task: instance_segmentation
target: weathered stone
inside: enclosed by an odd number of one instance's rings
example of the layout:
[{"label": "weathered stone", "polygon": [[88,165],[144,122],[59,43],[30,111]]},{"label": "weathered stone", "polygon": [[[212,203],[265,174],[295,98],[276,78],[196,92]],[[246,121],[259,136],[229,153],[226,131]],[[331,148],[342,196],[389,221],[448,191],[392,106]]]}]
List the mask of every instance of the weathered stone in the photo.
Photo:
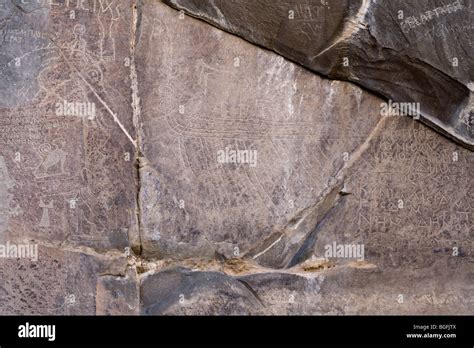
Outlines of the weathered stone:
[{"label": "weathered stone", "polygon": [[141,283],[141,294],[142,314],[155,315],[171,314],[200,315],[219,315],[230,314],[239,315],[250,314],[261,305],[244,283],[217,272],[195,272],[182,268],[176,268],[145,276]]},{"label": "weathered stone", "polygon": [[129,268],[125,276],[108,275],[100,277],[97,282],[96,309],[96,314],[101,315],[134,315],[139,314],[139,283],[137,279],[137,275],[135,269]]},{"label": "weathered stone", "polygon": [[113,0],[104,9],[105,3],[83,1],[80,5],[67,1],[0,1],[0,247],[37,247],[39,254],[37,262],[11,253],[0,258],[0,314],[96,314],[96,284],[103,274],[124,276],[127,260],[124,255],[125,248],[139,246],[136,206],[136,179],[134,134],[130,73],[130,41],[132,12],[130,6]]},{"label": "weathered stone", "polygon": [[117,277],[125,275],[127,261],[125,257],[118,255],[87,254],[83,252],[64,250],[39,244],[37,248],[37,260],[30,258],[0,258],[0,315],[96,315],[96,283],[101,280],[101,275],[113,274]]},{"label": "weathered stone", "polygon": [[[340,115],[344,105],[351,105],[346,88],[353,89],[351,85],[331,81],[327,95],[324,88],[314,89],[309,103],[305,93],[312,82],[324,87],[326,82],[314,75],[306,79],[307,71],[286,63],[299,73],[285,74],[285,67],[273,68],[270,52],[258,50],[235,38],[226,36],[191,19],[166,10],[154,12],[160,4],[144,4],[142,26],[137,58],[143,110],[142,212],[142,236],[144,255],[184,259],[190,257],[213,257],[217,248],[219,262],[227,263],[236,245],[244,260],[253,260],[266,267],[290,269],[276,273],[270,269],[246,270],[223,278],[218,284],[235,279],[243,280],[261,306],[250,308],[239,302],[238,313],[245,311],[261,314],[395,314],[470,313],[474,304],[464,296],[473,288],[468,273],[473,242],[470,235],[472,202],[469,172],[473,165],[470,152],[446,140],[424,126],[402,117],[380,118],[381,99],[373,98],[361,112],[367,92],[357,91],[363,101],[350,106],[351,113]],[[315,110],[332,114],[330,134],[339,140],[328,152],[321,151],[329,144],[322,134],[301,134],[295,139],[289,137],[280,149],[296,162],[282,162],[280,169],[287,172],[289,163],[294,165],[287,180],[278,171],[281,155],[265,151],[265,139],[283,138],[272,126],[266,126],[260,142],[255,124],[246,118],[257,113],[251,109],[255,99],[271,98],[273,121],[282,114],[291,115],[290,109],[280,105],[280,93],[298,99],[300,93],[311,107],[297,109],[293,116],[298,124],[309,118],[309,124],[328,124]],[[317,190],[293,210],[280,210],[256,203],[244,185],[233,187],[243,166],[235,166],[219,187],[214,180],[223,166],[214,162],[218,150],[228,145],[215,139],[239,139],[252,134],[249,144],[258,144],[258,159],[272,158],[257,174],[258,183],[287,183],[279,190],[270,186],[269,196],[277,208],[305,193],[308,186]],[[213,284],[188,293],[191,300],[178,306],[179,291],[148,292],[147,302],[160,308],[160,313],[194,313],[221,314],[223,305],[199,311],[199,301],[211,301]],[[345,256],[315,263],[306,260],[312,255],[318,259],[325,257],[324,251],[333,243],[365,246],[362,260]],[[303,165],[313,165],[316,161],[322,164],[317,178],[307,174]],[[234,16],[241,18],[237,10],[222,14],[221,23],[239,22]],[[274,77],[270,86],[264,86],[261,73],[271,72]],[[236,241],[226,248],[218,244],[234,234]],[[350,120],[355,131],[344,132],[340,127]],[[278,80],[288,81],[297,90],[283,89]],[[173,277],[181,278],[191,270],[173,270]],[[256,219],[258,212],[275,212],[267,219]],[[436,222],[423,229],[418,224],[426,219]],[[310,150],[308,160],[300,153],[314,148],[313,141],[320,151]],[[204,277],[205,272],[195,270],[192,277]],[[159,46],[152,44],[155,37],[164,38]],[[217,228],[212,226],[213,219],[222,219]],[[240,192],[247,193],[242,202],[233,198],[241,196]],[[162,57],[154,66],[149,63],[155,57]],[[258,60],[251,58],[252,50],[258,52]],[[262,221],[270,232],[262,233]],[[287,194],[293,190],[299,194],[292,197]],[[164,83],[163,91],[154,83]],[[156,187],[161,187],[160,195],[155,195]],[[261,35],[262,31],[252,31],[252,35]],[[173,134],[166,124],[175,126]],[[329,161],[332,170],[324,171]],[[374,118],[374,123],[361,124],[366,121]],[[151,56],[151,47],[159,51]],[[357,139],[355,146],[345,145]],[[235,228],[249,224],[249,229]],[[197,67],[184,63],[194,61]],[[352,13],[350,6],[343,13]],[[368,129],[362,138],[356,137]],[[242,99],[246,109],[241,111]],[[440,196],[452,198],[448,202]]]},{"label": "weathered stone", "polygon": [[420,116],[420,120],[472,150],[474,146],[473,119],[474,109],[474,66],[472,59],[474,52],[471,36],[471,24],[474,20],[473,1],[458,0],[453,2],[424,0],[415,3],[398,0],[394,1],[348,0],[326,1],[313,0],[302,3],[295,0],[268,1],[184,0],[163,0],[168,4],[264,47],[271,49],[309,68],[332,78],[352,81],[391,100],[404,103],[419,103],[421,114],[412,110],[412,116]]},{"label": "weathered stone", "polygon": [[324,247],[334,242],[341,243],[364,243],[366,260],[383,268],[418,267],[428,267],[438,259],[449,259],[453,254],[460,264],[467,264],[472,258],[473,243],[472,234],[472,214],[474,205],[472,180],[469,176],[473,166],[473,157],[471,152],[446,140],[427,128],[404,118],[402,119],[385,119],[381,131],[374,135],[370,145],[360,158],[355,162],[345,183],[346,189],[351,195],[346,196],[331,212],[320,226],[315,251],[315,257],[324,257]]},{"label": "weathered stone", "polygon": [[185,268],[176,268],[145,276],[141,289],[143,314],[155,314],[178,315],[186,314],[199,315],[243,314],[264,315],[342,315],[379,314],[445,314],[455,315],[471,313],[474,304],[469,294],[473,289],[472,274],[467,263],[453,272],[440,257],[431,266],[414,270],[405,268],[382,269],[366,263],[355,263],[314,271],[295,268],[287,272],[262,271],[245,275],[227,275],[215,272],[192,271]]},{"label": "weathered stone", "polygon": [[95,8],[81,9],[68,2],[51,5],[47,2],[24,2],[16,1],[2,2],[0,14],[1,41],[0,68],[0,196],[0,240],[20,240],[24,238],[91,247],[100,250],[123,249],[138,241],[135,207],[135,170],[134,166],[135,148],[121,127],[133,134],[133,130],[129,75],[131,68],[124,65],[124,58],[129,60],[130,50],[129,43],[131,20],[131,9],[117,2],[106,9]]},{"label": "weathered stone", "polygon": [[[348,82],[328,80],[278,55],[181,13],[158,1],[54,1],[10,1],[0,3],[0,294],[0,314],[195,315],[468,314],[473,312],[472,231],[472,152],[407,117],[383,117],[384,100]],[[467,103],[472,85],[471,42],[466,40],[469,25],[458,21],[473,15],[464,8],[413,21],[407,19],[442,2],[421,2],[409,7],[401,2],[363,1],[305,2],[305,6],[291,1],[218,1],[211,8],[208,1],[168,0],[194,14],[332,78],[348,79],[396,101],[421,103],[424,122],[434,122],[468,148],[471,138],[469,118],[455,119]],[[232,150],[245,150],[236,161]],[[457,68],[446,61],[459,57]],[[347,68],[340,64],[344,57],[350,58]],[[32,254],[18,255],[19,248],[23,248]],[[400,8],[405,19],[396,20]],[[287,17],[294,7],[293,20]]]},{"label": "weathered stone", "polygon": [[[333,244],[364,245],[364,261],[377,268],[378,272],[365,281],[356,275],[345,277],[348,281],[333,287],[339,289],[356,288],[360,285],[348,286],[349,282],[372,285],[367,288],[381,299],[386,298],[376,307],[353,306],[351,310],[361,310],[365,313],[375,310],[387,313],[468,313],[474,309],[472,300],[465,296],[473,287],[470,277],[472,265],[472,213],[473,209],[472,182],[468,173],[472,171],[472,153],[452,143],[428,129],[405,118],[383,120],[380,131],[374,135],[367,149],[353,165],[345,183],[346,191],[351,194],[344,197],[326,217],[325,221],[319,226],[313,256],[317,258],[325,257],[329,246]],[[356,260],[352,258],[335,258],[339,267]],[[404,300],[399,306],[389,302],[394,300],[394,294],[402,295]]]},{"label": "weathered stone", "polygon": [[[215,250],[229,258],[245,255],[272,267],[288,267],[310,232],[337,198],[341,183],[334,179],[345,165],[345,158],[359,149],[381,117],[376,113],[380,100],[347,83],[324,80],[274,54],[260,49],[192,18],[181,19],[175,11],[159,3],[144,3],[142,9],[141,27],[136,56],[142,109],[141,139],[143,160],[140,167],[141,238],[144,257],[214,257]],[[254,163],[219,163],[219,152],[247,150],[255,153]],[[275,252],[267,255],[265,250],[277,241],[282,241]]]}]

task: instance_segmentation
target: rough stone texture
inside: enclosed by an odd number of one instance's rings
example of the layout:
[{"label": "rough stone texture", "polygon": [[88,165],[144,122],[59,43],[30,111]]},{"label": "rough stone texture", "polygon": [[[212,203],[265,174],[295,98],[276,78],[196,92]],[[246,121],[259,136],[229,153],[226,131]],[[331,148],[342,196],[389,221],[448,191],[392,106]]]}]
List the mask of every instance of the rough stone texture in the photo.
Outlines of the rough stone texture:
[{"label": "rough stone texture", "polygon": [[[303,5],[288,1],[214,1],[168,0],[171,4],[279,53],[268,51],[173,9],[160,1],[56,1],[57,6],[41,1],[24,2],[13,0],[0,3],[0,249],[7,244],[38,245],[38,260],[0,256],[0,314],[198,315],[353,314],[472,314],[474,309],[473,236],[472,138],[469,121],[456,119],[468,102],[472,77],[469,4],[460,0],[464,8],[400,30],[399,8],[406,18],[440,5],[442,1],[418,2],[410,6],[398,1],[308,1]],[[381,117],[383,99],[351,83],[332,79],[353,81],[392,100],[421,102],[424,122],[435,123],[464,146],[407,117]],[[218,152],[227,149],[256,150],[256,163],[219,163]],[[325,253],[332,244],[364,245],[364,257],[330,257]],[[94,103],[95,115],[62,115],[57,104],[65,103]],[[351,63],[345,68],[339,63],[346,55]],[[331,77],[324,79],[302,65]],[[294,19],[289,20],[288,11],[294,8]],[[458,57],[457,68],[448,62]]]},{"label": "rough stone texture", "polygon": [[[59,5],[50,5],[48,1],[26,1],[13,0],[0,2],[0,244],[38,244],[39,259],[37,263],[22,259],[0,259],[1,314],[95,314],[95,283],[101,274],[119,274],[97,264],[96,257],[111,252],[125,260],[121,273],[125,273],[126,261],[123,249],[137,244],[138,234],[136,208],[136,173],[134,164],[135,148],[121,129],[118,122],[133,135],[132,111],[129,75],[130,67],[125,66],[124,59],[130,57],[131,7],[113,0],[109,8],[91,7],[92,2],[84,2],[82,9],[72,2],[53,2]],[[76,109],[71,116],[61,112],[56,105],[64,102],[90,105],[90,108]],[[75,296],[76,302],[70,306],[63,301],[71,295]],[[125,161],[126,152],[131,157]]]},{"label": "rough stone texture", "polygon": [[96,309],[96,313],[99,315],[136,315],[139,311],[139,288],[135,269],[129,267],[125,275],[121,274],[107,276],[105,275],[100,277],[97,282]]},{"label": "rough stone texture", "polygon": [[[31,238],[85,246],[106,250],[111,248],[122,249],[129,246],[129,235],[136,234],[134,159],[135,149],[116,122],[133,131],[130,89],[129,70],[123,63],[124,57],[129,57],[130,9],[126,6],[116,4],[106,11],[98,9],[94,12],[79,10],[71,6],[26,5],[16,0],[3,5],[2,28],[1,88],[6,94],[1,98],[0,139],[0,166],[9,180],[3,187],[8,187],[9,204],[2,207],[0,239]],[[63,104],[65,100],[69,103],[95,103],[95,117],[91,120],[87,117],[58,115],[57,103]],[[69,19],[71,11],[75,11],[76,20]],[[124,160],[126,151],[131,156],[128,162]],[[117,122],[107,108],[117,114]],[[10,229],[4,229],[8,221]]]},{"label": "rough stone texture", "polygon": [[188,315],[221,315],[228,314],[243,315],[250,314],[261,305],[246,285],[238,280],[216,272],[193,272],[189,270],[179,268],[164,271],[159,273],[145,276],[142,280],[141,300],[142,308],[142,314],[153,315],[175,314]]},{"label": "rough stone texture", "polygon": [[[140,171],[141,185],[140,198],[142,210],[141,221],[143,254],[149,257],[184,257],[213,256],[216,249],[227,257],[233,257],[237,247],[240,255],[255,257],[281,237],[286,248],[270,258],[258,257],[264,264],[274,267],[286,267],[303,244],[304,238],[322,217],[330,205],[317,203],[330,191],[329,200],[338,194],[340,186],[335,179],[345,165],[344,154],[356,153],[381,117],[375,112],[380,100],[347,83],[324,80],[270,52],[265,51],[191,18],[180,19],[173,10],[163,5],[148,3],[142,9],[141,29],[136,58],[142,106],[142,161]],[[217,152],[227,148],[257,150],[256,166],[220,164],[217,160]],[[233,66],[237,57],[240,66]]]},{"label": "rough stone texture", "polygon": [[[6,259],[0,258],[0,315],[89,315],[96,314],[96,299],[97,295],[96,284],[104,275],[111,274],[123,277],[127,266],[127,258],[117,255],[94,255],[48,247],[42,245],[38,246],[38,261],[32,261],[25,259]],[[109,298],[111,303],[113,298]]]},{"label": "rough stone texture", "polygon": [[471,25],[474,20],[474,6],[472,1],[423,0],[418,2],[373,0],[350,1],[346,0],[329,1],[311,0],[302,3],[296,0],[266,1],[188,0],[164,0],[169,4],[190,14],[277,52],[309,68],[332,78],[352,81],[389,99],[399,102],[420,102],[422,121],[471,149],[474,145],[473,123],[474,107],[474,65],[472,61],[474,54]]}]

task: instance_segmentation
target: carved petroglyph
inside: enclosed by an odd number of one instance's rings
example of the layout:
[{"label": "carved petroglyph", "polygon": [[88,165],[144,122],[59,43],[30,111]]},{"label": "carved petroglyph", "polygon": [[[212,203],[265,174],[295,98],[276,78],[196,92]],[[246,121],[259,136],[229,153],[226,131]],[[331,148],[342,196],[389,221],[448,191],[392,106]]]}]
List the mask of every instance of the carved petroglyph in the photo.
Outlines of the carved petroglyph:
[{"label": "carved petroglyph", "polygon": [[[321,2],[314,0],[300,5],[297,1],[276,2],[263,7],[256,3],[247,3],[243,6],[227,1],[163,0],[168,4],[179,10],[207,21],[214,25],[274,51],[329,77],[352,81],[395,101],[419,102],[421,110],[420,121],[458,142],[469,149],[473,148],[472,132],[459,122],[459,112],[469,98],[466,83],[472,79],[473,69],[470,58],[473,54],[472,41],[466,33],[471,29],[467,23],[472,22],[472,4],[468,1],[459,0],[448,3],[427,3],[423,1],[414,6],[398,0],[388,3],[370,0]],[[315,30],[304,24],[313,22],[322,27]],[[215,13],[232,13],[224,21]],[[373,47],[368,53],[367,47]],[[438,52],[435,56],[430,52]]]},{"label": "carved petroglyph", "polygon": [[[29,241],[39,243],[39,256],[35,263],[0,257],[0,314],[381,314],[465,314],[473,311],[469,297],[472,254],[472,154],[423,125],[383,105],[413,105],[443,116],[446,106],[456,107],[456,130],[469,134],[470,120],[471,100],[473,88],[467,60],[472,44],[464,41],[469,30],[464,8],[401,31],[397,9],[419,21],[422,5],[397,1],[295,0],[167,0],[217,24],[328,76],[374,83],[386,92],[401,92],[401,98],[381,99],[352,84],[324,78],[272,52],[217,29],[157,1],[81,0],[13,0],[0,3],[0,239],[19,244]],[[426,98],[419,105],[413,96]]]},{"label": "carved petroglyph", "polygon": [[69,175],[65,170],[65,164],[67,156],[67,153],[57,146],[53,146],[50,144],[42,144],[38,149],[39,154],[42,158],[41,162],[33,173],[37,179],[43,179],[60,175]]},{"label": "carved petroglyph", "polygon": [[114,0],[110,1],[106,0],[107,1],[100,1],[100,5],[97,18],[98,18],[100,33],[100,55],[103,60],[115,60],[116,58],[115,38],[114,35],[116,26],[121,17],[120,7],[121,7],[120,3]]},{"label": "carved petroglyph", "polygon": [[49,228],[50,226],[50,210],[54,208],[54,201],[52,201],[48,203],[44,203],[43,200],[40,200],[39,206],[42,210],[41,220],[40,221],[38,226],[42,228]]},{"label": "carved petroglyph", "polygon": [[[332,153],[347,140],[350,151],[364,140],[355,124],[349,124],[341,118],[349,110],[341,110],[333,95],[342,92],[358,109],[367,111],[368,100],[356,99],[359,92],[336,83],[322,83],[284,59],[264,51],[255,50],[240,40],[229,42],[214,55],[208,54],[220,39],[218,30],[206,28],[198,22],[186,22],[178,17],[164,20],[164,13],[155,13],[142,17],[142,30],[137,51],[139,61],[155,62],[153,68],[139,67],[139,76],[145,85],[154,86],[141,97],[143,110],[144,156],[147,160],[141,175],[145,210],[142,240],[145,253],[162,256],[171,255],[176,248],[174,241],[190,255],[207,254],[214,247],[229,258],[238,244],[240,255],[244,255],[258,243],[272,235],[274,230],[282,229],[299,209],[313,201],[324,188],[328,178],[343,163],[342,156],[329,164]],[[176,183],[169,182],[153,172],[155,167],[161,172],[177,172]],[[168,190],[160,195],[149,194],[158,183]],[[311,96],[315,90],[322,90],[325,97],[315,101]],[[327,128],[330,120],[338,124],[337,131]],[[185,209],[175,210],[180,200],[186,202]],[[377,116],[369,121],[369,130],[377,122]],[[288,208],[288,201],[293,201],[293,209]],[[220,160],[218,154],[229,154]],[[158,209],[165,209],[159,214],[153,213]],[[156,73],[159,79],[149,79]],[[257,155],[250,160],[249,153]],[[249,205],[258,207],[249,211]],[[157,153],[167,154],[161,158]],[[163,8],[165,14],[171,10]],[[182,221],[177,224],[170,221]]]}]

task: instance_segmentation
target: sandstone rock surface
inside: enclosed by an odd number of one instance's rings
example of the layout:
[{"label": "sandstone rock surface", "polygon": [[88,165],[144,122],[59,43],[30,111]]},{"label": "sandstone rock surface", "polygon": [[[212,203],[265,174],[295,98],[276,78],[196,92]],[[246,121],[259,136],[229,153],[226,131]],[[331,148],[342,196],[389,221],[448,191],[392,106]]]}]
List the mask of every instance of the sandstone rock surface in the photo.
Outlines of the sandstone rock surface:
[{"label": "sandstone rock surface", "polygon": [[[0,3],[0,314],[196,315],[473,314],[473,233],[472,130],[469,116],[472,85],[471,7],[468,2],[421,1],[409,6],[402,1],[305,1],[209,1],[175,0],[155,1],[13,1]],[[385,117],[380,110],[388,100],[420,103],[423,124],[409,117]],[[444,13],[421,19],[421,13],[449,5]],[[201,18],[270,50],[255,45],[191,16]]]},{"label": "sandstone rock surface", "polygon": [[474,19],[474,4],[468,0],[446,1],[441,0],[403,1],[366,0],[350,1],[346,0],[328,1],[313,0],[302,2],[295,0],[268,1],[184,0],[165,0],[165,2],[194,16],[276,52],[330,78],[352,81],[394,102],[419,103],[421,113],[413,112],[420,120],[472,150],[474,143],[473,123],[474,107],[474,76],[472,26]]}]

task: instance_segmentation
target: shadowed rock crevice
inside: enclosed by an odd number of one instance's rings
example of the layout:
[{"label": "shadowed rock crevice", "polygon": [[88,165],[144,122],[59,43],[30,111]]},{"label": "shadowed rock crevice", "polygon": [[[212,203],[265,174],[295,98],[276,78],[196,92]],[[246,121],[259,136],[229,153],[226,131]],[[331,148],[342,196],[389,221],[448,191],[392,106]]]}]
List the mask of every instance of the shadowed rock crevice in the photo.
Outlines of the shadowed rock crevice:
[{"label": "shadowed rock crevice", "polygon": [[131,239],[131,248],[136,255],[141,255],[142,251],[141,238],[141,201],[140,199],[141,187],[140,166],[143,161],[141,148],[142,144],[141,115],[141,111],[137,71],[135,59],[137,42],[138,42],[140,34],[141,14],[141,1],[135,1],[132,5],[132,25],[130,39],[130,76],[132,101],[133,119],[133,123],[135,130],[137,144],[134,156],[135,160],[136,178],[136,222],[137,220],[136,232]]}]

